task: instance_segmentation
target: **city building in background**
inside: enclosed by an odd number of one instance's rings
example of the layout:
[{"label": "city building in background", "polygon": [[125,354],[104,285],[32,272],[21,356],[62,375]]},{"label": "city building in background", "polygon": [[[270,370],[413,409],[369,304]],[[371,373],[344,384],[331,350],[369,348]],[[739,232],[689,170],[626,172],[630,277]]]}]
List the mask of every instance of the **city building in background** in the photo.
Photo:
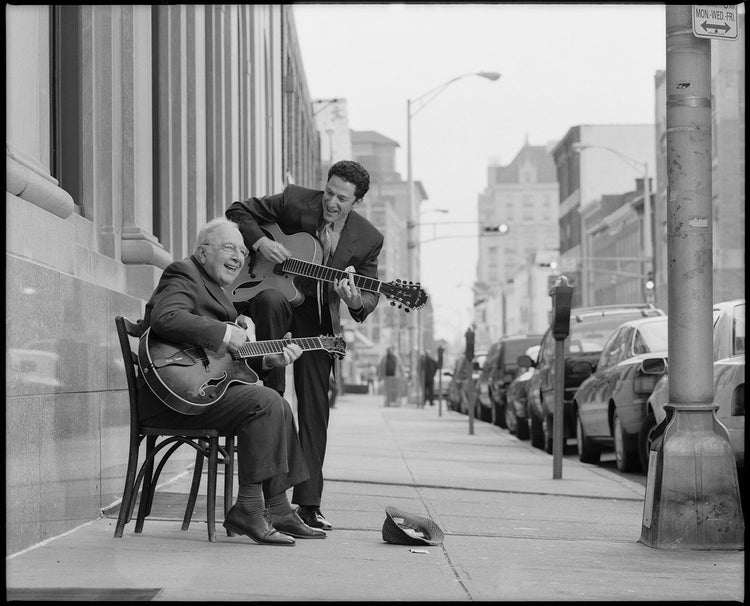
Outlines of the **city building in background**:
[{"label": "city building in background", "polygon": [[714,265],[713,284],[713,301],[718,302],[745,296],[745,69],[745,12],[738,13],[738,26],[741,33],[736,41],[715,40],[711,42],[712,104],[712,143],[713,261]]},{"label": "city building in background", "polygon": [[[558,271],[567,276],[574,287],[573,306],[593,305],[593,278],[599,271],[611,269],[613,254],[607,259],[595,258],[591,251],[591,234],[585,232],[584,217],[596,212],[604,195],[620,194],[630,191],[636,178],[643,178],[647,169],[650,183],[655,167],[654,124],[624,124],[620,125],[579,125],[571,127],[552,151],[557,173],[560,194],[559,229],[560,259]],[[647,261],[640,260],[641,271]],[[640,208],[642,216],[643,204],[641,200]]]},{"label": "city building in background", "polygon": [[[515,281],[517,272],[523,270],[527,297],[537,274],[543,275],[545,284],[550,265],[557,259],[542,258],[540,251],[557,250],[559,242],[558,214],[559,210],[558,186],[554,163],[550,152],[551,146],[532,146],[527,141],[508,166],[488,165],[488,183],[478,200],[479,247],[476,282],[474,286],[477,350],[486,350],[491,343],[504,336],[534,332],[531,328],[532,319],[539,314],[528,306],[548,307],[548,300],[533,298],[523,301],[521,309],[515,300],[517,288]],[[537,264],[543,261],[547,263],[546,269]],[[539,270],[524,269],[529,264]]]},{"label": "city building in background", "polygon": [[[301,60],[290,5],[6,5],[6,554],[15,552],[94,519],[121,496],[127,459],[130,420],[127,387],[114,325],[115,315],[138,319],[165,266],[192,253],[198,228],[240,198],[279,191],[288,183],[320,188],[320,143]],[[196,455],[188,448],[167,471],[182,469]]]}]

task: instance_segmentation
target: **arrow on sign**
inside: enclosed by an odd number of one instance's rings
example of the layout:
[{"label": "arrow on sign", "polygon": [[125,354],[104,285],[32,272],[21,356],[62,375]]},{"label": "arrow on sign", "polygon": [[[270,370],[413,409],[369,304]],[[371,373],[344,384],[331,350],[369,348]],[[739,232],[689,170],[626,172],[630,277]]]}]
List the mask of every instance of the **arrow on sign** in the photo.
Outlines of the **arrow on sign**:
[{"label": "arrow on sign", "polygon": [[707,31],[707,30],[711,29],[716,30],[722,30],[723,28],[725,34],[731,27],[725,23],[721,24],[714,24],[704,21],[701,25],[703,29]]}]

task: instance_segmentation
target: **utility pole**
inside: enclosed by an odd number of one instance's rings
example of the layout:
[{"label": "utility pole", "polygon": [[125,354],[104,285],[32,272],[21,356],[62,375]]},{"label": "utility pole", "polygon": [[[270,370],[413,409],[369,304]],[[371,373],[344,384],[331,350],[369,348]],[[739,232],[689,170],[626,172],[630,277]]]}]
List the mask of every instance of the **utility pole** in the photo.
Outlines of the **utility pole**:
[{"label": "utility pole", "polygon": [[666,5],[666,60],[667,92],[666,100],[668,301],[669,396],[666,420],[657,427],[650,455],[640,542],[652,547],[691,549],[742,549],[744,545],[744,525],[735,459],[726,430],[716,417],[713,399],[712,312],[713,303],[712,202],[711,41],[694,36],[691,26],[693,5]]}]

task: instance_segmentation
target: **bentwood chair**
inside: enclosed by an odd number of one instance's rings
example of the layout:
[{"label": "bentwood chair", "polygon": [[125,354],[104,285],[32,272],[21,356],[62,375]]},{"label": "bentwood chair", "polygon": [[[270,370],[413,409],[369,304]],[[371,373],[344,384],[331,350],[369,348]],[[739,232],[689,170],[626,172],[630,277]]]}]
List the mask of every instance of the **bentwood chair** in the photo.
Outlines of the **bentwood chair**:
[{"label": "bentwood chair", "polygon": [[[135,529],[136,534],[141,532],[146,518],[151,512],[155,489],[161,472],[171,455],[182,445],[188,445],[197,450],[190,492],[183,520],[182,530],[187,530],[191,521],[201,480],[204,459],[208,459],[207,512],[208,541],[215,542],[215,507],[218,464],[224,464],[224,515],[226,515],[233,502],[234,436],[214,428],[196,429],[150,427],[141,423],[138,416],[138,402],[137,373],[140,372],[137,355],[138,347],[137,341],[144,331],[140,320],[135,323],[121,316],[115,316],[115,322],[126,373],[130,407],[130,433],[128,463],[122,499],[114,537],[121,538],[126,524],[131,520],[141,484],[142,488]],[[145,437],[146,442],[145,457],[139,468],[138,463],[140,446]],[[223,447],[218,441],[221,437],[225,438]],[[160,454],[160,459],[154,471],[154,465]],[[227,531],[229,537],[234,533]]]}]

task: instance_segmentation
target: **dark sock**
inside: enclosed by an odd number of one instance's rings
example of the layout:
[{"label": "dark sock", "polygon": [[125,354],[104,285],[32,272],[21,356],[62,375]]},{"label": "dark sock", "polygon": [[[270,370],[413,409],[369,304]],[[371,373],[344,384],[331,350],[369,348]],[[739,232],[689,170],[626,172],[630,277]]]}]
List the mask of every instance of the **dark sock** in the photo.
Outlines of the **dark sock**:
[{"label": "dark sock", "polygon": [[254,483],[256,484],[240,485],[239,487],[236,505],[240,510],[249,515],[262,515],[264,508],[264,502],[261,483]]},{"label": "dark sock", "polygon": [[287,497],[286,492],[283,492],[275,496],[266,498],[266,505],[272,515],[280,516],[284,516],[291,513],[292,509]]}]

